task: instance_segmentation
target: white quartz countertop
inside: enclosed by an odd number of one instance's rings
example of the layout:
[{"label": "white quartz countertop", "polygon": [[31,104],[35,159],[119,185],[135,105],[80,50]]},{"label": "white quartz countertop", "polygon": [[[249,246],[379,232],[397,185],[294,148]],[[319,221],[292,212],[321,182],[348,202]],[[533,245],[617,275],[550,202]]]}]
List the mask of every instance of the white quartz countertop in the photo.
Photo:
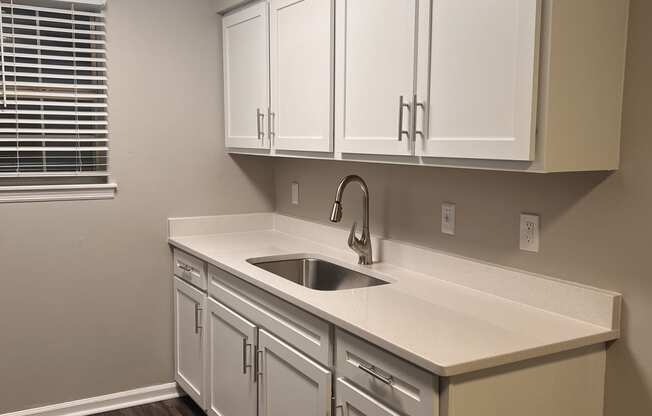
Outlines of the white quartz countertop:
[{"label": "white quartz countertop", "polygon": [[[170,236],[170,244],[236,276],[440,376],[451,376],[608,341],[619,337],[618,329],[595,324],[452,282],[438,271],[432,275],[383,262],[367,266],[358,266],[349,252],[281,231],[272,229],[202,235]],[[338,291],[318,291],[298,285],[248,263],[247,259],[299,253],[318,255],[391,282],[386,285]]]}]

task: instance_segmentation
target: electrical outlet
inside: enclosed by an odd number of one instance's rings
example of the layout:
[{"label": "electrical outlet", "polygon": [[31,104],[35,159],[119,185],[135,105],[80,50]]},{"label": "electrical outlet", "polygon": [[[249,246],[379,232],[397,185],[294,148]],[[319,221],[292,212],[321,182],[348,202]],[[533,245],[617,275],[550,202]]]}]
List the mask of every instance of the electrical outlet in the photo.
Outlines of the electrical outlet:
[{"label": "electrical outlet", "polygon": [[441,209],[441,232],[445,234],[451,235],[455,235],[455,204],[451,203],[443,203]]},{"label": "electrical outlet", "polygon": [[520,249],[524,251],[535,252],[539,252],[540,219],[539,215],[529,214],[521,214],[520,221]]},{"label": "electrical outlet", "polygon": [[299,184],[296,182],[292,182],[291,185],[291,203],[295,205],[299,205]]}]

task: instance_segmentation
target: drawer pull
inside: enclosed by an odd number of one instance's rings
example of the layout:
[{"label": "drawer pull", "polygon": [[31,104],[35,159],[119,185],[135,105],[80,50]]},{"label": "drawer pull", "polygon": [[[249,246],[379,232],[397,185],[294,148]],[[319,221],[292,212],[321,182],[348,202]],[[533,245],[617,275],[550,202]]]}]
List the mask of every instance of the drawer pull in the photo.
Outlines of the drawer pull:
[{"label": "drawer pull", "polygon": [[178,262],[178,267],[182,270],[187,272],[191,272],[193,270],[192,267],[181,262]]},{"label": "drawer pull", "polygon": [[372,365],[368,367],[362,363],[360,363],[356,366],[363,371],[382,382],[385,384],[392,386],[393,384],[393,377],[384,375],[380,373],[376,367]]}]

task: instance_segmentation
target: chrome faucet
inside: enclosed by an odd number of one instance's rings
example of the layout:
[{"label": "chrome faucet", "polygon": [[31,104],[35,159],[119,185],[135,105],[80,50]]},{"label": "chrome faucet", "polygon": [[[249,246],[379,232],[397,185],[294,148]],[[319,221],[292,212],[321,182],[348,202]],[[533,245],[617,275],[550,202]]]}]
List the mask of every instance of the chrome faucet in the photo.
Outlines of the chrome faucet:
[{"label": "chrome faucet", "polygon": [[356,229],[357,223],[354,222],[349,235],[348,242],[349,247],[359,255],[359,264],[368,265],[372,264],[372,250],[369,226],[369,193],[368,188],[364,180],[360,177],[356,175],[349,175],[342,180],[338,187],[330,218],[330,222],[340,222],[342,215],[342,207],[341,202],[343,193],[347,185],[352,182],[358,182],[364,195],[363,204],[363,228],[361,238],[356,238]]}]

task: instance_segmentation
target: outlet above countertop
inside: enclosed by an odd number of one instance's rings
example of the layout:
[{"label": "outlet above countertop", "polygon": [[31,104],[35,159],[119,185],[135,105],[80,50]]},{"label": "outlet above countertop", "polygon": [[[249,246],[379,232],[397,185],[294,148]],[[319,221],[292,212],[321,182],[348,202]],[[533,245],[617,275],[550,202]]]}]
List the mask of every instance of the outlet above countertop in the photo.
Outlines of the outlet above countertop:
[{"label": "outlet above countertop", "polygon": [[[346,247],[347,230],[275,214],[264,213],[169,219],[169,244],[197,257],[354,334],[364,338],[393,353],[440,376],[450,376],[489,368],[617,339],[619,335],[621,296],[615,293],[468,259],[391,240],[373,239],[374,251],[381,255],[371,267],[356,265],[357,256]],[[271,256],[294,255],[299,253],[332,259],[350,268],[392,282],[386,285],[338,291],[320,291],[303,287],[250,264],[247,260]]]}]

